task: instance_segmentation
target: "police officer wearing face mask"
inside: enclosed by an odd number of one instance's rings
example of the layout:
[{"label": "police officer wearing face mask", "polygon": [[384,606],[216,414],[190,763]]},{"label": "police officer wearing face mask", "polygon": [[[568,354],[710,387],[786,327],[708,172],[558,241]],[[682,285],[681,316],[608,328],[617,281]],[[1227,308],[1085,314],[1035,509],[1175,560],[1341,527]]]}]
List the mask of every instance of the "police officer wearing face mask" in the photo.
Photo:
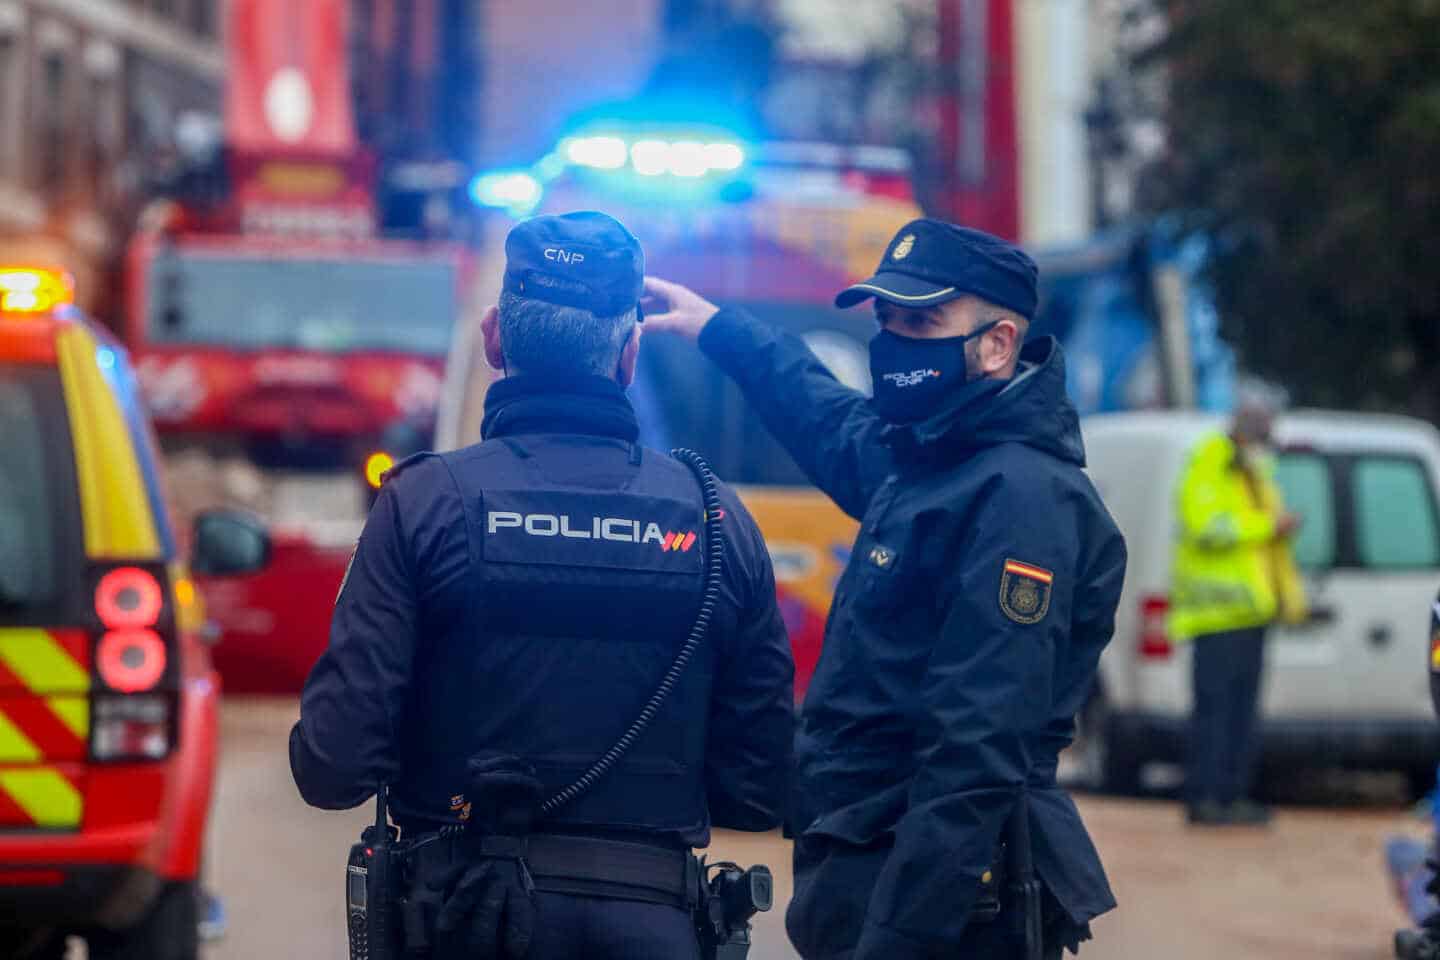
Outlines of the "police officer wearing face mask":
[{"label": "police officer wearing face mask", "polygon": [[614,745],[654,692],[695,624],[706,576],[705,518],[698,479],[685,464],[639,445],[637,420],[625,393],[636,371],[643,256],[637,240],[617,221],[596,212],[524,221],[508,236],[504,294],[481,321],[486,359],[507,374],[488,390],[482,442],[451,453],[417,455],[391,469],[370,513],[336,602],[328,647],[308,678],[289,748],[293,775],[306,802],[329,810],[354,807],[389,785],[390,809],[404,841],[475,835],[472,841],[421,843],[406,921],[407,943],[433,957],[699,959],[689,904],[696,883],[688,850],[707,845],[711,825],[761,831],[778,826],[792,744],[793,669],[767,552],[754,522],[730,490],[720,487],[723,574],[707,635],[650,724],[614,767],[574,800],[549,813],[537,805],[566,789]]},{"label": "police officer wearing face mask", "polygon": [[[750,403],[815,484],[863,524],[848,565],[838,584],[821,657],[801,712],[793,806],[795,891],[786,928],[801,955],[810,960],[1057,956],[1089,937],[1088,921],[1115,906],[1104,872],[1071,798],[1056,785],[1056,769],[1113,628],[1126,560],[1124,541],[1083,471],[1084,456],[1076,413],[1066,394],[1062,353],[1052,337],[1021,345],[1037,304],[1037,269],[1026,253],[987,234],[928,219],[909,223],[890,242],[876,275],[839,293],[838,307],[872,300],[880,330],[871,343],[872,400],[841,385],[798,339],[768,328],[738,310],[718,309],[684,287],[647,278],[649,326],[688,335],[740,385]],[[1031,869],[1041,888],[1020,885]]]}]

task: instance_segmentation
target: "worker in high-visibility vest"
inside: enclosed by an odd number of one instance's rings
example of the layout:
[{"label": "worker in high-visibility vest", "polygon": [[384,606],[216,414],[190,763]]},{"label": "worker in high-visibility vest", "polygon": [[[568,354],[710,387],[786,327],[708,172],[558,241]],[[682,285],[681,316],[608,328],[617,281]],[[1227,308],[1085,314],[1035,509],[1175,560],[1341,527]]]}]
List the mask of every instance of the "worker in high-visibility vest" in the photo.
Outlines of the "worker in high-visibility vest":
[{"label": "worker in high-visibility vest", "polygon": [[1196,824],[1265,823],[1270,813],[1249,798],[1260,739],[1258,708],[1266,631],[1273,622],[1298,622],[1306,617],[1305,602],[1290,543],[1299,519],[1287,511],[1273,477],[1274,459],[1269,451],[1276,403],[1259,392],[1241,399],[1228,434],[1217,432],[1201,439],[1191,453],[1177,487],[1178,532],[1173,565],[1169,632],[1176,641],[1193,641],[1193,701],[1186,789],[1189,821]]}]

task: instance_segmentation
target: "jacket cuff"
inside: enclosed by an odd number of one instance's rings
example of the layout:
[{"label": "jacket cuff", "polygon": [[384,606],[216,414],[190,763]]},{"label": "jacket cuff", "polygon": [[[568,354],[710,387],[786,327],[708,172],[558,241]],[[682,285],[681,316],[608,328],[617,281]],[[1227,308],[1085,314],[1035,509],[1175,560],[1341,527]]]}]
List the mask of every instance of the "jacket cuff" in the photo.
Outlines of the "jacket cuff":
[{"label": "jacket cuff", "polygon": [[752,366],[751,357],[768,341],[773,339],[772,331],[742,308],[724,307],[715,314],[702,329],[697,343],[706,356],[738,380],[741,374]]},{"label": "jacket cuff", "polygon": [[852,960],[929,960],[945,950],[945,946],[919,940],[872,920],[866,920]]}]

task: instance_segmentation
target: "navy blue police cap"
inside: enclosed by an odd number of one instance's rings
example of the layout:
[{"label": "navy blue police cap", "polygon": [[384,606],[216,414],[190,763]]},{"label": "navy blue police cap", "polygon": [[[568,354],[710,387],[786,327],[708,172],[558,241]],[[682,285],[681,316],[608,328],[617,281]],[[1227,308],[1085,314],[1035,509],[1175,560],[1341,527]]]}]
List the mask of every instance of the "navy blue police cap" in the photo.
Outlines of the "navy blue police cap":
[{"label": "navy blue police cap", "polygon": [[1016,246],[987,233],[927,218],[912,221],[899,230],[889,245],[873,277],[844,289],[835,299],[836,307],[847,308],[873,297],[904,307],[927,308],[970,293],[1032,320],[1037,308],[1038,270],[1033,260]]},{"label": "navy blue police cap", "polygon": [[538,216],[517,224],[507,236],[504,290],[520,297],[583,309],[602,317],[615,317],[639,306],[645,271],[644,256],[638,240],[616,219],[600,212],[582,211],[555,216]]}]

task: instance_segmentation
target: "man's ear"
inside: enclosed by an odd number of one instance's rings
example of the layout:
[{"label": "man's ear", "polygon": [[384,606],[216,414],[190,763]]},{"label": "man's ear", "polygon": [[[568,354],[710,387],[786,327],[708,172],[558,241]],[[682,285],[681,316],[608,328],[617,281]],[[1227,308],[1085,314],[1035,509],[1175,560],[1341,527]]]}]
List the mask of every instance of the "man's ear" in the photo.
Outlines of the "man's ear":
[{"label": "man's ear", "polygon": [[487,362],[494,371],[505,372],[505,362],[500,335],[498,317],[498,307],[493,305],[486,310],[481,320],[481,326],[484,354]]},{"label": "man's ear", "polygon": [[982,336],[979,348],[979,371],[984,376],[1011,376],[1016,366],[1023,336],[1017,323],[1013,320],[1007,318],[999,320],[995,327]]},{"label": "man's ear", "polygon": [[632,328],[630,335],[621,353],[616,374],[617,381],[622,388],[627,388],[633,383],[637,367],[639,346],[642,330],[641,324],[635,323]]}]

